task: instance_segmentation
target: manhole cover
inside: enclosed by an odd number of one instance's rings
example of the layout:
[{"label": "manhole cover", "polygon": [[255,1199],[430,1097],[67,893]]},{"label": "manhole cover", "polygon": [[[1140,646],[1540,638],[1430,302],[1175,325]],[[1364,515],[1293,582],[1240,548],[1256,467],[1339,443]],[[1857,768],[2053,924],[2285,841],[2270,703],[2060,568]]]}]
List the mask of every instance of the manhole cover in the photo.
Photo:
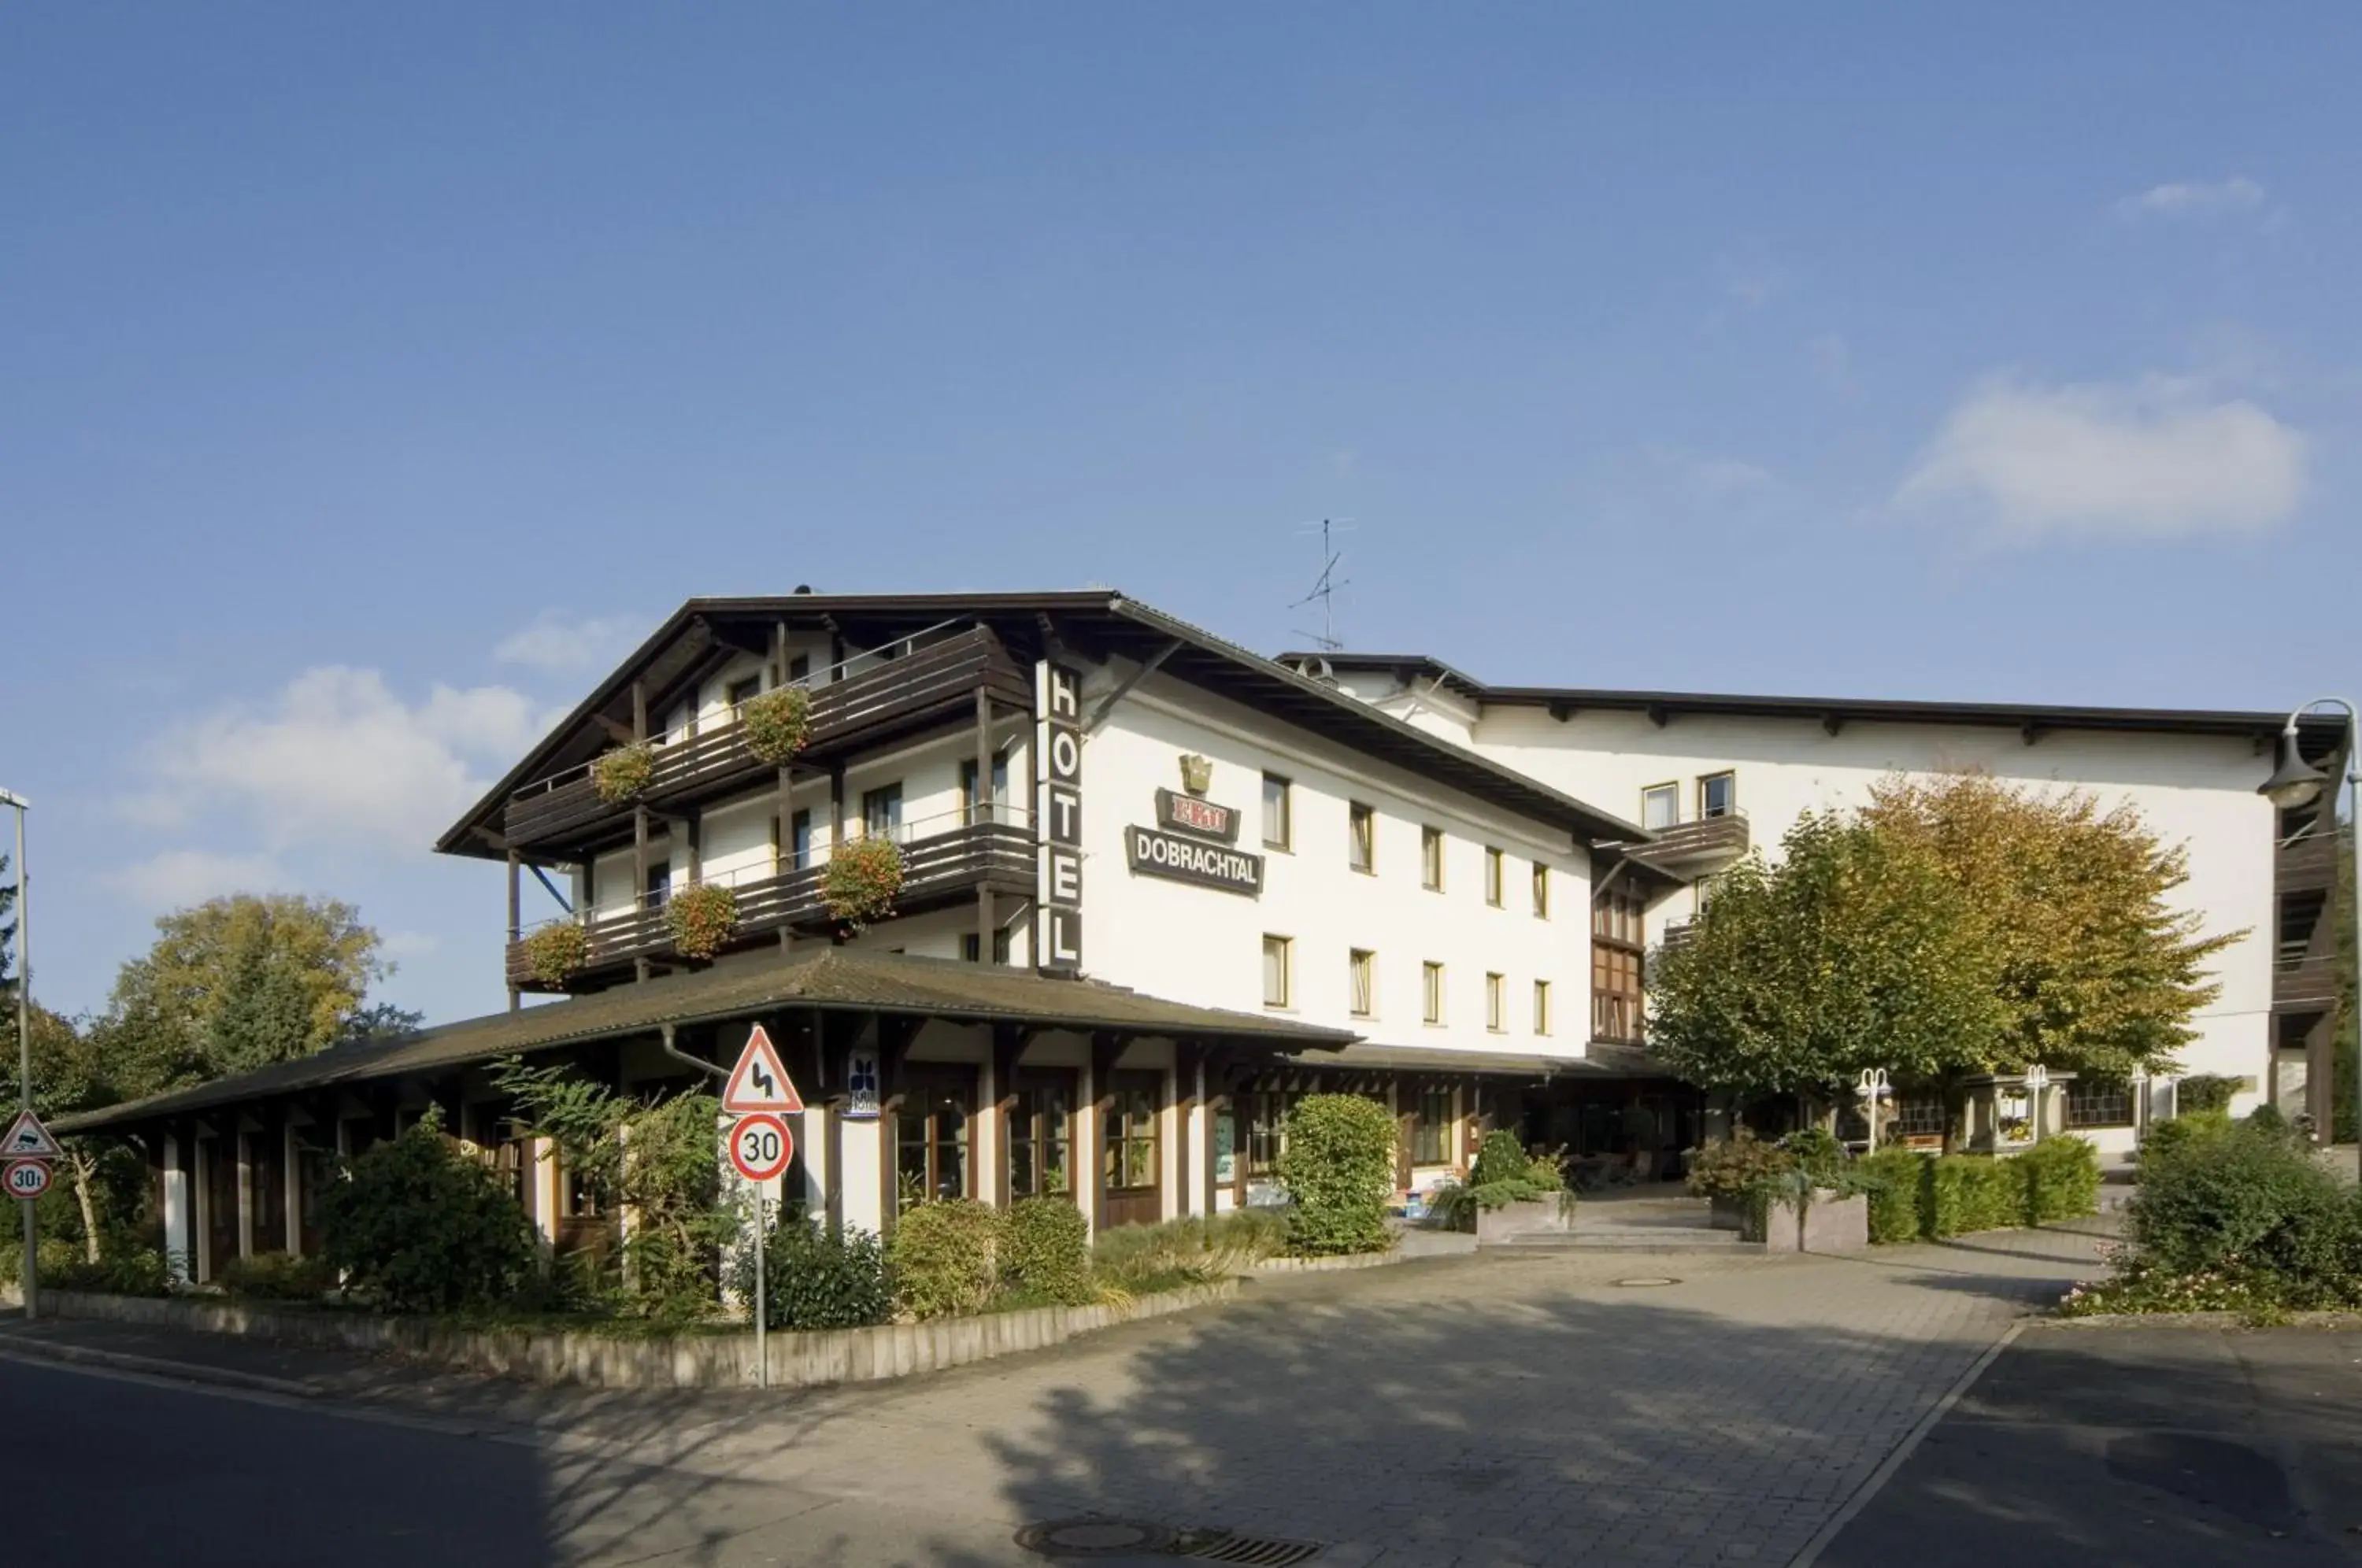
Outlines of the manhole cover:
[{"label": "manhole cover", "polygon": [[1679,1285],[1682,1280],[1672,1276],[1651,1275],[1621,1277],[1613,1281],[1613,1285],[1619,1287],[1659,1287]]},{"label": "manhole cover", "polygon": [[1087,1558],[1166,1551],[1174,1545],[1175,1532],[1167,1527],[1141,1521],[1106,1518],[1080,1518],[1036,1524],[1021,1529],[1014,1539],[1021,1547],[1044,1556],[1065,1558]]}]

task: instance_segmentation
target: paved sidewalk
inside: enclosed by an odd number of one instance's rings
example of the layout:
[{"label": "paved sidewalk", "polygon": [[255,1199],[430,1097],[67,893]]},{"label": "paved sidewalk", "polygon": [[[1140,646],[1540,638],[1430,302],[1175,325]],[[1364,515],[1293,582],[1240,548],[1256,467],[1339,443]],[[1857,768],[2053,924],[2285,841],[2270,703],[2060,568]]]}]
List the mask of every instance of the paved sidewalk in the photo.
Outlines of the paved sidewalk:
[{"label": "paved sidewalk", "polygon": [[[1092,1513],[1321,1542],[1324,1563],[1786,1564],[2015,1319],[2095,1268],[2095,1222],[2081,1228],[2003,1232],[1845,1259],[1546,1253],[1412,1262],[1385,1270],[1255,1279],[1239,1303],[1123,1327],[1050,1350],[900,1383],[780,1394],[617,1395],[502,1384],[361,1358],[91,1324],[0,1325],[0,1354],[23,1334],[296,1380],[323,1390],[309,1407],[433,1422],[536,1448],[547,1474],[548,1528],[568,1562],[648,1559],[654,1540],[701,1540],[694,1562],[768,1562],[746,1497],[799,1498],[846,1518],[893,1519],[895,1561],[1020,1562],[1010,1536],[1025,1523]],[[842,1562],[884,1561],[855,1533],[830,1550]]]}]

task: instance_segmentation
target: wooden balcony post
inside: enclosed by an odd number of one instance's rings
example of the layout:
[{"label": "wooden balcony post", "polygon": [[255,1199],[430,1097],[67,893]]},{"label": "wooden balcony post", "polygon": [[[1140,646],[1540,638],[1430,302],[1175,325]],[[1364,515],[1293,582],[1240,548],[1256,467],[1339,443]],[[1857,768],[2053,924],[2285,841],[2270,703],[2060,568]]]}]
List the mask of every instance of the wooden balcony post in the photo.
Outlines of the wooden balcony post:
[{"label": "wooden balcony post", "polygon": [[[645,906],[649,864],[649,822],[647,810],[644,803],[635,805],[634,817],[635,842],[634,846],[635,884],[630,906],[635,921]],[[635,981],[645,982],[650,977],[650,966],[646,955],[635,959]],[[644,718],[645,710],[635,683],[635,716]]]},{"label": "wooden balcony post", "polygon": [[[513,947],[521,938],[521,856],[513,847],[506,855],[507,880],[507,942]],[[508,1010],[513,1012],[521,1010],[521,991],[515,984],[512,983],[507,986]]]}]

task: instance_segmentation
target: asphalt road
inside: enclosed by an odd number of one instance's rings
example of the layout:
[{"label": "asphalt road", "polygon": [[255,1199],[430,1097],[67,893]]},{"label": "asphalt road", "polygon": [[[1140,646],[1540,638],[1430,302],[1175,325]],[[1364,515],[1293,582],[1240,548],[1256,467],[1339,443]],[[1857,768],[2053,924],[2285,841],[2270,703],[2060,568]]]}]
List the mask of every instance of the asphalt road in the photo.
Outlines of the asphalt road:
[{"label": "asphalt road", "polygon": [[2299,1327],[2256,1331],[2200,1328],[2048,1325],[2031,1329],[2004,1352],[1822,1554],[1816,1568],[2350,1568],[2362,1562],[2362,1333]]}]

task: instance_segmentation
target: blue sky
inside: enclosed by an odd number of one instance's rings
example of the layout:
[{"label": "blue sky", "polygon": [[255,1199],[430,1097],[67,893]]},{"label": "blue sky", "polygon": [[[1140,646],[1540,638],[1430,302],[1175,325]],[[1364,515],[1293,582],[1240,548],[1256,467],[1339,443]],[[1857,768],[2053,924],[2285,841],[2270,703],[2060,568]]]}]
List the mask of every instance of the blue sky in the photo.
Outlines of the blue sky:
[{"label": "blue sky", "polygon": [[53,1007],[94,1009],[162,908],[240,886],[337,893],[388,933],[402,967],[385,994],[443,1019],[499,1005],[500,872],[429,855],[431,837],[637,635],[690,593],[1113,585],[1257,647],[1299,644],[1318,517],[1352,518],[1339,631],[1351,646],[1425,649],[1498,680],[1969,699],[2277,707],[2353,681],[2356,477],[2362,12],[2245,7],[1496,6],[14,6],[0,22],[0,545],[13,653],[0,701],[0,781],[35,800],[35,988]]}]

